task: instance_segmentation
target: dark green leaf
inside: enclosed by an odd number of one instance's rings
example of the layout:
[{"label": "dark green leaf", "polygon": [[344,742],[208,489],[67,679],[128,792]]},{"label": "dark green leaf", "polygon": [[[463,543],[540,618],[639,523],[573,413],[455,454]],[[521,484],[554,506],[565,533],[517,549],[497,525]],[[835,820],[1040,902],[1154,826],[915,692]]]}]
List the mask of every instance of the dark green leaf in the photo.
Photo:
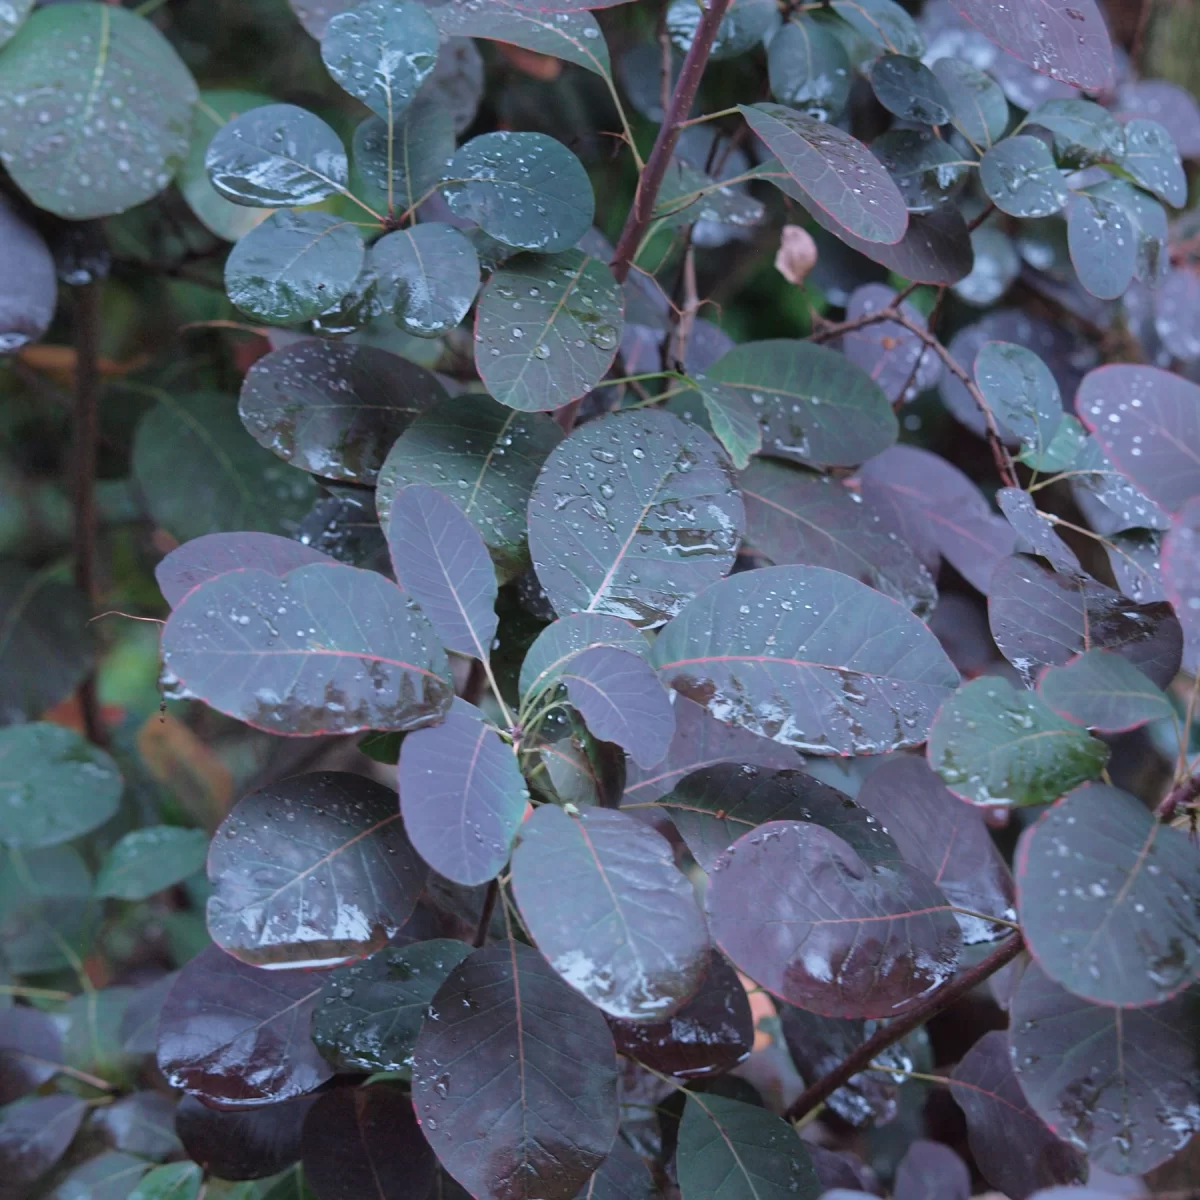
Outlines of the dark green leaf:
[{"label": "dark green leaf", "polygon": [[1023,448],[1019,457],[1020,461],[1041,473],[1053,474],[1073,467],[1086,440],[1086,434],[1077,418],[1070,414],[1063,413],[1050,441],[1040,453],[1031,447]]},{"label": "dark green leaf", "polygon": [[902,119],[933,126],[948,124],[950,120],[951,102],[937,77],[919,59],[899,54],[887,54],[879,57],[870,68],[871,85],[879,102],[890,111]]},{"label": "dark green leaf", "polygon": [[924,41],[911,16],[895,0],[832,0],[831,8],[858,33],[871,43],[891,53],[919,57],[924,53]]},{"label": "dark green leaf", "polygon": [[1125,150],[1117,161],[1138,183],[1176,209],[1182,207],[1187,203],[1187,183],[1179,153],[1169,132],[1158,122],[1136,117],[1125,125]]},{"label": "dark green leaf", "polygon": [[733,388],[717,382],[701,372],[691,379],[701,398],[713,432],[729,454],[735,466],[741,469],[747,467],[752,456],[758,453],[762,446],[762,432],[757,413],[748,397]]},{"label": "dark green leaf", "polygon": [[1008,125],[1009,113],[1008,103],[1002,90],[993,79],[971,63],[959,58],[940,58],[931,65],[933,73],[942,87],[950,103],[950,119],[957,129],[977,148],[986,149],[1002,138]]},{"label": "dark green leaf", "polygon": [[1116,733],[1129,730],[1152,721],[1173,719],[1174,710],[1166,696],[1139,670],[1125,658],[1109,650],[1093,648],[1065,665],[1047,668],[1039,682],[1039,691],[1043,700],[1062,717],[1102,733]]},{"label": "dark green leaf", "polygon": [[1013,216],[1028,218],[1049,216],[1062,210],[1068,199],[1068,190],[1063,175],[1045,143],[1038,138],[1027,135],[1015,135],[998,142],[987,151],[980,163],[980,181],[988,196],[1000,210]]},{"label": "dark green leaf", "polygon": [[667,228],[686,225],[702,220],[742,227],[756,226],[762,219],[765,210],[763,204],[735,185],[725,185],[679,157],[669,163],[653,214],[656,220],[661,220]]},{"label": "dark green leaf", "polygon": [[[776,12],[770,0],[732,0],[717,29],[710,57],[715,61],[737,56],[759,44],[772,26]],[[686,54],[692,43],[703,11],[691,0],[671,0],[666,13],[667,31],[675,48],[682,54]],[[550,7],[557,7],[561,0],[547,0]]]},{"label": "dark green leaf", "polygon": [[895,183],[910,214],[927,214],[947,204],[961,188],[967,177],[970,164],[951,146],[927,129],[906,129],[892,129],[878,138],[872,145],[872,152],[884,166]]},{"label": "dark green leaf", "polygon": [[577,1196],[575,1200],[653,1200],[658,1194],[653,1177],[641,1154],[618,1136],[610,1152],[600,1167]]},{"label": "dark green leaf", "polygon": [[143,1176],[129,1196],[129,1200],[193,1200],[198,1195],[204,1173],[198,1164],[191,1162],[177,1162],[155,1167]]},{"label": "dark green leaf", "polygon": [[203,868],[208,848],[208,839],[202,830],[156,825],[132,831],[121,838],[105,857],[96,879],[95,891],[98,896],[112,896],[128,900],[144,900],[166,888],[182,882]]},{"label": "dark green leaf", "polygon": [[848,100],[851,82],[850,62],[842,43],[824,26],[801,14],[786,23],[773,36],[768,48],[768,68],[771,93],[776,100],[797,109],[815,120],[831,122],[840,116]]},{"label": "dark green leaf", "polygon": [[404,331],[416,337],[437,337],[457,327],[473,303],[480,284],[480,263],[474,247],[462,233],[447,224],[427,223],[388,234],[375,243],[370,252],[371,265],[380,279],[385,307]]},{"label": "dark green leaf", "polygon": [[1071,259],[1083,288],[1101,299],[1113,299],[1123,294],[1133,278],[1137,264],[1139,241],[1130,216],[1121,205],[1100,194],[1089,192],[1073,192],[1069,199],[1067,209],[1068,241]]},{"label": "dark green leaf", "polygon": [[17,31],[22,22],[26,20],[34,5],[34,0],[10,0],[0,12],[0,47],[8,42]]},{"label": "dark green leaf", "polygon": [[1048,130],[1054,135],[1054,149],[1056,157],[1063,166],[1080,167],[1094,163],[1119,161],[1125,149],[1125,135],[1121,125],[1108,111],[1099,105],[1087,100],[1054,98],[1045,102],[1028,114],[1024,124],[1039,126]]},{"label": "dark green leaf", "polygon": [[53,1194],[54,1200],[127,1200],[142,1176],[152,1166],[144,1160],[117,1151],[105,1151],[79,1165],[60,1181]]},{"label": "dark green leaf", "polygon": [[15,973],[24,974],[64,969],[72,965],[70,955],[85,952],[90,926],[92,880],[85,863],[73,847],[62,845],[38,851],[5,851],[0,858],[0,938],[3,942],[6,963]]},{"label": "dark green leaf", "polygon": [[1023,346],[1007,342],[989,341],[980,349],[974,364],[974,374],[979,388],[998,420],[1015,434],[1034,453],[1040,456],[1049,445],[1063,417],[1063,406],[1057,383],[1052,373],[1039,356]]},{"label": "dark green leaf", "polygon": [[389,146],[388,123],[381,118],[373,116],[362,122],[355,130],[352,141],[353,168],[364,189],[364,195],[368,202],[399,215],[413,210],[443,176],[455,149],[453,115],[447,106],[422,92],[394,121]]}]

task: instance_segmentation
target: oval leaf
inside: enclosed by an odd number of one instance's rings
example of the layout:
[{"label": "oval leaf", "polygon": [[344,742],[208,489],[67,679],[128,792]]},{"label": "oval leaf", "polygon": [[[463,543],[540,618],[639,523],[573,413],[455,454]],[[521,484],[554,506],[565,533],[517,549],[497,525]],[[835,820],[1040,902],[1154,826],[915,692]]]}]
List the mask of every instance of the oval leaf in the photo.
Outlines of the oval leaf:
[{"label": "oval leaf", "polygon": [[519,682],[521,695],[526,704],[556,686],[574,657],[585,651],[598,646],[614,646],[645,657],[649,650],[649,644],[645,636],[619,618],[592,613],[576,613],[554,622],[542,630],[527,652],[521,667]]},{"label": "oval leaf", "polygon": [[95,881],[95,891],[98,896],[112,896],[128,900],[143,900],[188,878],[203,869],[208,848],[208,838],[202,830],[156,825],[134,830],[122,837],[105,857]]},{"label": "oval leaf", "polygon": [[1006,138],[988,150],[980,163],[980,181],[987,195],[1001,211],[1017,217],[1032,218],[1049,216],[1061,211],[1067,203],[1069,193],[1063,173],[1059,170],[1049,149],[1041,139],[1028,135],[1017,135]]},{"label": "oval leaf", "polygon": [[1074,192],[1070,197],[1068,205],[1068,241],[1071,260],[1083,287],[1093,295],[1103,299],[1113,299],[1123,294],[1133,278],[1137,267],[1138,242],[1133,222],[1127,212],[1112,200],[1098,194]]},{"label": "oval leaf", "polygon": [[[454,152],[455,135],[454,116],[449,107],[423,91],[393,122],[391,127],[380,117],[369,117],[357,127],[352,138],[351,155],[354,173],[354,185],[368,202],[394,212],[411,213],[441,179]],[[443,53],[446,61],[452,61],[452,47],[446,47]]]},{"label": "oval leaf", "polygon": [[16,214],[7,202],[0,202],[0,250],[7,265],[4,279],[0,286],[0,354],[10,354],[45,334],[54,316],[57,296],[57,279],[54,259],[39,233]]},{"label": "oval leaf", "polygon": [[812,20],[805,14],[795,15],[774,34],[768,46],[768,72],[772,96],[781,103],[799,110],[814,120],[829,122],[840,116],[848,100],[852,80],[849,58],[841,41],[824,25]]},{"label": "oval leaf", "polygon": [[457,327],[473,303],[480,284],[480,264],[475,249],[465,236],[449,225],[426,223],[385,235],[371,248],[371,265],[382,282],[386,305],[402,330],[416,337],[437,337]]},{"label": "oval leaf", "polygon": [[1169,131],[1156,121],[1136,117],[1125,124],[1124,151],[1116,160],[1139,184],[1173,207],[1180,208],[1187,204],[1187,180],[1183,169],[1179,151]]},{"label": "oval leaf", "polygon": [[869,75],[872,87],[879,102],[891,112],[902,119],[932,126],[944,125],[950,121],[950,101],[936,75],[917,58],[898,54],[885,54],[876,59],[870,68]]},{"label": "oval leaf", "polygon": [[1125,732],[1152,721],[1173,719],[1175,711],[1167,697],[1140,671],[1126,659],[1108,650],[1094,648],[1065,665],[1046,669],[1039,681],[1038,690],[1043,700],[1062,717],[1102,733]]},{"label": "oval leaf", "polygon": [[995,416],[1037,455],[1045,453],[1063,417],[1063,406],[1057,383],[1052,373],[1038,355],[1023,346],[1001,341],[988,341],[980,350],[974,363],[974,374],[980,390]]},{"label": "oval leaf", "polygon": [[1008,124],[1009,115],[1008,102],[1001,87],[985,73],[971,63],[955,57],[944,57],[933,62],[931,69],[946,94],[950,107],[950,119],[957,129],[977,148],[986,149],[1003,137]]},{"label": "oval leaf", "polygon": [[[1194,498],[1185,505],[1172,521],[1172,528],[1162,543],[1161,562],[1162,585],[1182,624],[1185,635],[1184,668],[1193,674],[1200,673],[1200,498]],[[1158,556],[1151,552],[1148,565],[1152,587],[1155,581]]]}]

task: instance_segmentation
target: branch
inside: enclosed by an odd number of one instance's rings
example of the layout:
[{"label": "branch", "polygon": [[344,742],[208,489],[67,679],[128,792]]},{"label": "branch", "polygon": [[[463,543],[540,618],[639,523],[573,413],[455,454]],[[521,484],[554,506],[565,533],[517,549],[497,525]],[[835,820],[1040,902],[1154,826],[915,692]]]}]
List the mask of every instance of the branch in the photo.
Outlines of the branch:
[{"label": "branch", "polygon": [[1195,775],[1185,780],[1171,790],[1155,810],[1156,817],[1165,822],[1171,821],[1179,809],[1188,807],[1195,803],[1200,796],[1200,775]]},{"label": "branch", "polygon": [[691,110],[717,31],[731,0],[709,0],[684,60],[669,106],[638,184],[633,203],[618,241],[610,266],[618,283],[624,282],[642,239],[651,221],[658,194],[679,136],[681,124]]},{"label": "branch", "polygon": [[1023,937],[1019,933],[1005,940],[982,961],[962,972],[916,1007],[882,1027],[835,1068],[805,1089],[783,1116],[787,1121],[795,1123],[826,1100],[832,1093],[870,1065],[884,1050],[946,1008],[958,1001],[1016,957],[1024,948]]}]

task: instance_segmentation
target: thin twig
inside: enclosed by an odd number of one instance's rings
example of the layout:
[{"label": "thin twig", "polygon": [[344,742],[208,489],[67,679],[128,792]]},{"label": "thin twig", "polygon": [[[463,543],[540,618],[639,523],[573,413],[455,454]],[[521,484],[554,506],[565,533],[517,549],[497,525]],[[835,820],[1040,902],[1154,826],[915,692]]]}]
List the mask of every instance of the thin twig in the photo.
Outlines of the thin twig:
[{"label": "thin twig", "polygon": [[1171,790],[1155,810],[1155,814],[1161,821],[1170,822],[1181,808],[1188,808],[1200,798],[1200,775],[1193,775]]}]

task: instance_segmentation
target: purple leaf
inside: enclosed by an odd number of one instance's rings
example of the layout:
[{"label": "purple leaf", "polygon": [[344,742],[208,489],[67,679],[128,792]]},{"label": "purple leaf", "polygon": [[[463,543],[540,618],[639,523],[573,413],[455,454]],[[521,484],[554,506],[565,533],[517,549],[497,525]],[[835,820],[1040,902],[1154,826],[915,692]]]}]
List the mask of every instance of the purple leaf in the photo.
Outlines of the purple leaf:
[{"label": "purple leaf", "polygon": [[1082,568],[1077,555],[1056,532],[1052,520],[1038,510],[1032,495],[1021,488],[1006,487],[997,490],[996,502],[1014,530],[1034,553],[1047,560],[1056,571],[1072,574],[1082,574]]},{"label": "purple leaf", "polygon": [[947,1146],[937,1142],[918,1139],[911,1143],[897,1167],[893,1187],[893,1200],[969,1200],[971,1193],[971,1174],[966,1164]]},{"label": "purple leaf", "polygon": [[[817,567],[770,567],[740,574],[710,586],[661,632],[651,657],[665,683],[705,706],[710,714],[787,745],[824,754],[880,753],[923,741],[935,708],[958,683],[957,672],[925,625],[901,605],[841,573]],[[875,635],[886,627],[886,639]]]},{"label": "purple leaf", "polygon": [[507,745],[474,707],[458,700],[442,724],[410,733],[402,743],[398,771],[400,807],[408,834],[421,857],[440,874],[462,885],[479,885],[493,880],[508,860],[512,840],[522,820],[529,798],[513,749]]},{"label": "purple leaf", "polygon": [[712,935],[737,967],[771,993],[796,1006],[831,1017],[893,1017],[951,978],[958,963],[960,929],[943,895],[928,879],[904,863],[870,866],[839,836],[821,827],[797,822],[772,822],[741,837],[712,868],[706,902]]},{"label": "purple leaf", "polygon": [[301,1134],[304,1121],[314,1102],[309,1096],[259,1107],[230,1110],[209,1107],[194,1096],[184,1095],[178,1104],[175,1127],[188,1157],[219,1178],[234,1181],[264,1179],[277,1174],[298,1161],[301,1153]]},{"label": "purple leaf", "polygon": [[494,567],[482,537],[456,504],[440,491],[423,483],[400,488],[391,501],[387,530],[388,544],[397,581],[415,599],[446,648],[487,662],[498,625],[495,609],[497,585]]},{"label": "purple leaf", "polygon": [[1200,387],[1185,378],[1157,368],[1143,365],[1113,364],[1091,371],[1081,385],[1075,401],[1079,416],[1117,467],[1151,498],[1170,512],[1176,512],[1192,497],[1200,493]]},{"label": "purple leaf", "polygon": [[616,1057],[611,1034],[600,1012],[559,979],[536,949],[510,942],[475,951],[453,971],[437,993],[414,1050],[413,1099],[423,1133],[447,1171],[478,1200],[571,1200],[601,1165],[615,1141],[618,1124]]},{"label": "purple leaf", "polygon": [[575,613],[554,622],[541,631],[527,652],[521,666],[519,686],[522,697],[530,700],[558,685],[564,671],[574,657],[583,651],[599,646],[614,646],[645,657],[649,651],[649,643],[645,636],[627,622],[619,618],[593,613]]},{"label": "purple leaf", "polygon": [[985,1034],[964,1057],[952,1074],[950,1092],[966,1115],[970,1149],[983,1178],[1013,1200],[1024,1200],[1041,1187],[1080,1182],[1085,1170],[1082,1158],[1069,1146],[1055,1137],[1028,1103],[1011,1066],[1007,1033],[995,1031]]},{"label": "purple leaf", "polygon": [[230,954],[256,967],[334,967],[378,950],[410,917],[427,876],[404,832],[395,793],[373,780],[347,773],[321,772],[293,777],[244,797],[220,824],[209,851],[208,875],[214,889],[207,903],[208,929],[215,942]]},{"label": "purple leaf", "polygon": [[16,214],[8,203],[0,201],[0,245],[6,265],[4,282],[0,287],[0,355],[12,354],[30,342],[38,340],[46,333],[54,316],[57,296],[57,281],[54,259],[40,234]]},{"label": "purple leaf", "polygon": [[5,1194],[13,1196],[33,1195],[35,1182],[65,1154],[88,1110],[86,1102],[78,1097],[61,1094],[38,1097],[5,1113],[0,1125],[0,1169],[3,1173]]},{"label": "purple leaf", "polygon": [[1018,906],[1028,947],[1045,973],[1074,993],[1095,1003],[1126,1007],[1161,1004],[1194,983],[1200,973],[1200,902],[1196,897],[1196,880],[1200,871],[1200,853],[1185,833],[1158,821],[1140,801],[1118,788],[1093,782],[1064,796],[1022,835],[1017,857]]},{"label": "purple leaf", "polygon": [[1118,87],[1115,115],[1123,122],[1138,118],[1157,121],[1167,130],[1183,159],[1200,157],[1200,106],[1189,91],[1166,80],[1131,80]]},{"label": "purple leaf", "polygon": [[513,888],[528,932],[553,968],[575,989],[608,1015],[629,1020],[659,1020],[678,1009],[696,989],[708,963],[709,941],[691,884],[675,865],[670,844],[651,828],[627,814],[593,807],[572,816],[555,805],[540,807],[523,827],[512,865]]},{"label": "purple leaf", "polygon": [[1172,355],[1190,363],[1200,359],[1200,278],[1190,267],[1172,268],[1154,295],[1155,316],[1154,329],[1167,351]]},{"label": "purple leaf", "polygon": [[62,1038],[58,1027],[50,1015],[29,1007],[11,1007],[0,1012],[0,1104],[6,1105],[26,1095],[54,1077],[63,1061]]},{"label": "purple leaf", "polygon": [[310,1020],[323,983],[320,975],[296,970],[266,972],[239,962],[215,946],[208,946],[186,964],[167,997],[159,1024],[158,1064],[170,1085],[226,1107],[250,1107],[286,1100],[310,1092],[331,1077],[333,1071],[321,1057],[309,1036]]},{"label": "purple leaf", "polygon": [[1195,675],[1200,669],[1200,496],[1187,502],[1172,521],[1172,527],[1162,544],[1162,572],[1166,593],[1183,627],[1185,639],[1184,669]]},{"label": "purple leaf", "polygon": [[1014,920],[1015,887],[1008,868],[998,852],[980,812],[951,793],[921,758],[897,756],[886,761],[866,779],[858,795],[858,803],[878,819],[896,843],[907,862],[926,874],[955,906],[981,916],[955,913],[966,945],[995,940],[1006,932],[1006,927],[989,923],[988,916]]},{"label": "purple leaf", "polygon": [[849,1151],[835,1151],[810,1143],[808,1148],[821,1185],[827,1197],[830,1189],[862,1193],[866,1195],[876,1195],[880,1189],[870,1168]]},{"label": "purple leaf", "polygon": [[895,183],[866,146],[837,127],[819,122],[796,110],[777,104],[738,105],[752,130],[778,158],[809,204],[821,209],[839,227],[871,243],[895,244],[905,236],[909,216]]},{"label": "purple leaf", "polygon": [[410,608],[403,591],[377,573],[340,565],[319,563],[295,569],[281,579],[261,569],[242,569],[210,579],[185,595],[163,630],[162,654],[165,668],[181,680],[187,690],[218,710],[268,732],[295,735],[354,732],[365,729],[408,731],[440,720],[453,696],[446,659],[425,619]]},{"label": "purple leaf", "polygon": [[605,1160],[578,1195],[576,1200],[655,1200],[658,1194],[653,1178],[643,1158],[619,1136]]},{"label": "purple leaf", "polygon": [[[177,1155],[183,1147],[176,1131],[177,1105],[175,1098],[158,1091],[142,1090],[125,1096],[97,1112],[93,1120],[104,1132],[114,1148],[161,1162]],[[148,1052],[154,1054],[153,1044]],[[189,1097],[190,1102],[200,1103]]]},{"label": "purple leaf", "polygon": [[955,6],[964,17],[1000,47],[1037,71],[1086,90],[1103,91],[1112,85],[1115,73],[1112,47],[1103,18],[1094,0],[1007,0],[1002,4],[987,0],[956,0]]},{"label": "purple leaf", "polygon": [[1133,279],[1137,268],[1138,240],[1133,221],[1124,208],[1113,199],[1095,192],[1072,192],[1067,203],[1067,224],[1069,253],[1080,282],[1089,293],[1101,299],[1114,299],[1123,295]]},{"label": "purple leaf", "polygon": [[675,718],[670,697],[654,670],[644,658],[627,650],[610,646],[597,646],[581,651],[566,664],[560,676],[572,704],[582,716],[593,736],[620,745],[643,770],[651,768],[666,756],[675,732]]},{"label": "purple leaf", "polygon": [[[846,334],[844,341],[844,351],[847,357],[868,372],[894,404],[909,401],[938,382],[942,371],[940,359],[916,335],[895,321],[881,321]],[[847,302],[846,319],[852,321],[894,304],[897,294],[894,289],[878,283],[867,283],[855,289]],[[925,317],[905,300],[900,309],[915,324],[926,327]]]},{"label": "purple leaf", "polygon": [[1043,700],[1062,717],[1102,733],[1124,732],[1156,720],[1172,720],[1176,712],[1167,697],[1140,671],[1126,659],[1107,649],[1092,649],[1064,665],[1048,668],[1039,679],[1038,690]]}]

